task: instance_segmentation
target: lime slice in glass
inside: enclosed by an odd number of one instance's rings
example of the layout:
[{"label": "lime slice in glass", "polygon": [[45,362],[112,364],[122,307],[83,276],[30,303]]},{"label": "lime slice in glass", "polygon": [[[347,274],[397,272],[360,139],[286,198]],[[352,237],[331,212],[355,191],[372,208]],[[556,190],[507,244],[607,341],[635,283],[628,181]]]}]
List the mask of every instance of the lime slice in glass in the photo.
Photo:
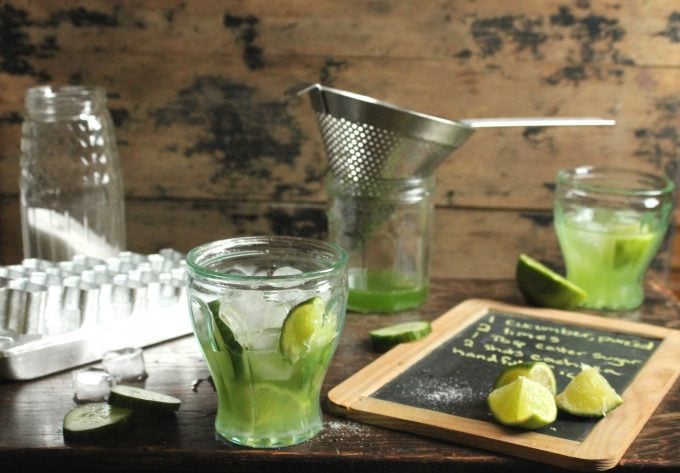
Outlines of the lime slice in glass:
[{"label": "lime slice in glass", "polygon": [[516,281],[520,291],[528,303],[535,306],[568,310],[577,307],[587,296],[586,291],[566,279],[538,261],[522,253],[518,259],[516,270]]},{"label": "lime slice in glass", "polygon": [[487,398],[488,405],[495,419],[500,423],[508,426],[531,430],[540,428],[548,425],[555,421],[557,414],[557,410],[553,394],[544,386],[521,375],[512,382],[492,391]]},{"label": "lime slice in glass", "polygon": [[647,259],[654,246],[656,235],[649,233],[633,235],[623,238],[617,239],[614,246],[613,265],[616,269],[631,265],[636,266]]},{"label": "lime slice in glass", "polygon": [[598,368],[585,365],[576,377],[572,379],[563,391],[556,396],[556,404],[560,409],[573,415],[585,417],[600,417],[604,416],[622,404],[623,400],[600,372]]},{"label": "lime slice in glass", "polygon": [[370,331],[370,335],[374,348],[379,351],[385,351],[400,343],[414,341],[422,338],[429,334],[432,330],[430,322],[424,321],[413,321],[392,325]]},{"label": "lime slice in glass", "polygon": [[304,396],[296,396],[293,392],[282,389],[276,385],[263,383],[254,385],[252,400],[255,414],[254,421],[259,428],[282,426],[292,418],[305,417],[312,407],[315,407],[310,404],[310,399]]},{"label": "lime slice in glass", "polygon": [[279,347],[282,354],[290,361],[294,363],[309,352],[311,348],[311,343],[314,333],[322,326],[325,309],[325,305],[322,299],[318,297],[314,297],[297,305],[290,310],[283,323],[279,341]]},{"label": "lime slice in glass", "polygon": [[522,376],[543,385],[554,395],[556,394],[556,380],[552,368],[545,362],[537,361],[539,362],[529,362],[521,363],[506,367],[501,373],[494,384],[494,390],[511,383],[521,376]]}]

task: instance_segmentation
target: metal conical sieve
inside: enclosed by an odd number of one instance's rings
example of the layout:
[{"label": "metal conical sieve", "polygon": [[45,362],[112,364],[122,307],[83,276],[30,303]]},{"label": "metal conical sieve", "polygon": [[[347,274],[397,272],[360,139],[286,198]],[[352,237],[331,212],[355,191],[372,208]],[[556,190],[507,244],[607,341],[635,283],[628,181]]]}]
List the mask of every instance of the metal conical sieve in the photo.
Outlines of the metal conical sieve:
[{"label": "metal conical sieve", "polygon": [[302,90],[300,94],[309,93],[312,107],[315,112],[329,161],[329,169],[334,178],[347,185],[358,186],[368,192],[382,179],[400,179],[429,177],[440,163],[450,155],[468,139],[477,128],[499,127],[613,125],[615,121],[597,118],[501,118],[448,120],[412,111],[362,95],[315,84]]},{"label": "metal conical sieve", "polygon": [[336,180],[351,187],[359,186],[367,191],[381,179],[401,179],[430,176],[440,162],[444,160],[474,132],[473,128],[444,120],[412,112],[363,96],[315,84],[302,92],[309,92],[312,106],[315,112],[329,161],[329,171]]}]

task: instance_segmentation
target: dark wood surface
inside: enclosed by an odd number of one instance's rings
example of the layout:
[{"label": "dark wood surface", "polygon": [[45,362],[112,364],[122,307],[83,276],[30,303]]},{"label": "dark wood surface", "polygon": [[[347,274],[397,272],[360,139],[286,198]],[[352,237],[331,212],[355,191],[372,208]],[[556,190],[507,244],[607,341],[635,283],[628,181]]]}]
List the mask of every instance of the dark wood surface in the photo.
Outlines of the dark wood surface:
[{"label": "dark wood surface", "polygon": [[[194,392],[192,383],[209,375],[192,335],[144,349],[148,376],[142,386],[182,398],[182,408],[174,416],[138,424],[127,437],[87,444],[65,444],[62,435],[63,415],[72,407],[71,370],[28,382],[0,382],[0,471],[58,468],[63,471],[221,471],[225,472],[296,471],[332,472],[337,471],[447,471],[561,471],[554,467],[419,436],[346,420],[325,413],[324,429],[317,437],[302,445],[277,450],[249,449],[216,442],[212,431],[217,397],[208,383],[201,383]],[[421,310],[393,315],[368,315],[348,314],[345,330],[324,384],[322,395],[324,402],[327,391],[380,355],[370,348],[368,330],[379,326],[415,318],[434,319],[451,307],[468,298],[485,298],[514,303],[523,303],[514,285],[511,281],[466,280],[438,280],[433,281],[433,291],[427,303]],[[680,390],[676,383],[627,452],[615,471],[678,471],[680,467],[680,429]],[[650,288],[647,302],[641,312],[641,321],[676,328],[680,328],[680,313],[677,302]]]}]

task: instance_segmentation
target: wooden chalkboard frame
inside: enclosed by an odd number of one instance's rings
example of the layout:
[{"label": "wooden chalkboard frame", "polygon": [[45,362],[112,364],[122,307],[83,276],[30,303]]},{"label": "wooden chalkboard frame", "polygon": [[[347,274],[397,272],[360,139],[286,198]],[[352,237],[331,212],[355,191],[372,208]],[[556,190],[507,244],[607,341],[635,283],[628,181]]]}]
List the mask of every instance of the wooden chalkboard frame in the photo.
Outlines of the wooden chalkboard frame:
[{"label": "wooden chalkboard frame", "polygon": [[[606,470],[616,465],[680,374],[680,331],[652,325],[572,312],[516,306],[483,299],[470,299],[452,308],[432,323],[433,332],[424,339],[395,347],[329,391],[328,396],[330,409],[332,413],[359,421],[445,440],[568,468],[596,471]],[[576,441],[550,436],[539,432],[510,429],[495,423],[468,418],[374,398],[372,394],[441,345],[488,313],[495,311],[587,328],[637,335],[660,340],[658,346],[623,393],[624,404],[598,422],[584,440]]]}]

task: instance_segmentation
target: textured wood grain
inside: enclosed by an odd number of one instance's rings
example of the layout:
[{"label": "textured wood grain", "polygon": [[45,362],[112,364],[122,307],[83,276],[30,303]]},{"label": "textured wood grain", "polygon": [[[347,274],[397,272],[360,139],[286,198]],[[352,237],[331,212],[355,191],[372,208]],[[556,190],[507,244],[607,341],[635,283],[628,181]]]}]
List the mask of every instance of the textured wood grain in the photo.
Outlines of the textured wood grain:
[{"label": "textured wood grain", "polygon": [[[42,83],[94,83],[107,88],[124,172],[131,248],[149,250],[167,242],[180,247],[218,235],[260,232],[323,234],[324,177],[327,163],[316,121],[306,99],[295,94],[306,84],[318,82],[383,99],[417,111],[453,119],[473,117],[597,115],[618,120],[613,128],[525,128],[478,131],[437,170],[438,229],[433,275],[494,277],[493,262],[507,275],[519,249],[559,263],[548,225],[555,173],[559,168],[581,164],[613,163],[667,173],[679,181],[677,160],[680,153],[680,39],[678,35],[680,8],[671,0],[614,3],[576,0],[539,2],[478,0],[462,2],[406,0],[312,2],[308,0],[276,1],[150,1],[64,0],[49,2],[6,0],[0,6],[0,175],[2,262],[20,260],[15,209],[19,176],[19,144],[25,88]],[[461,252],[475,255],[458,264]]]}]

